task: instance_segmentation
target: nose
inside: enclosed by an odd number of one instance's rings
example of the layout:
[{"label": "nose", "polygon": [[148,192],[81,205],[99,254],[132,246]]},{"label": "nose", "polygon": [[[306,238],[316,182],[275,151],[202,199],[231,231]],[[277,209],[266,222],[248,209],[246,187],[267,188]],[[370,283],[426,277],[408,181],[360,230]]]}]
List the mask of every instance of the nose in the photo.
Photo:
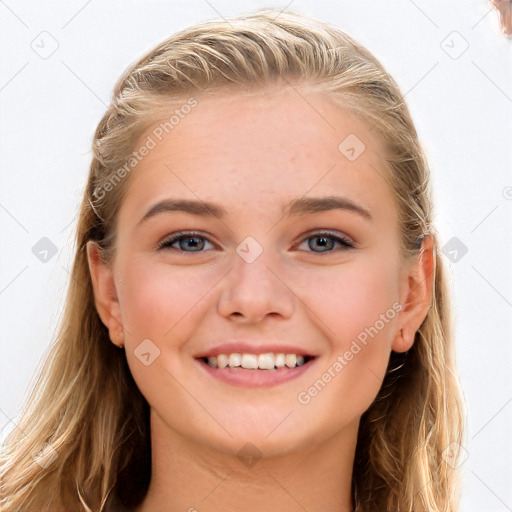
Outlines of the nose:
[{"label": "nose", "polygon": [[246,323],[255,323],[263,321],[267,316],[289,318],[293,313],[297,298],[291,288],[292,283],[288,283],[281,275],[276,258],[269,258],[265,250],[255,261],[247,262],[235,252],[234,264],[225,281],[218,302],[218,312],[226,318]]}]

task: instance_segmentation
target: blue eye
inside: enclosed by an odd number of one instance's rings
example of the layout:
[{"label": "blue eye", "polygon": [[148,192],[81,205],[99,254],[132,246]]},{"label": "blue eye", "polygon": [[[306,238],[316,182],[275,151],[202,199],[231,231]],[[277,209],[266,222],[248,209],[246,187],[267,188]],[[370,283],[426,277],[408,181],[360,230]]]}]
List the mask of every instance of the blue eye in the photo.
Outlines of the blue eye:
[{"label": "blue eye", "polygon": [[324,253],[327,252],[336,252],[332,250],[337,242],[340,246],[339,251],[343,251],[345,250],[354,248],[354,245],[352,241],[346,237],[326,231],[321,232],[315,233],[306,238],[303,243],[309,240],[315,240],[320,242],[316,244],[308,243],[308,247],[311,249],[318,247],[323,250],[317,251],[313,250],[312,252]]},{"label": "blue eye", "polygon": [[[171,235],[163,241],[158,244],[157,249],[169,249],[178,250],[182,252],[204,252],[205,242],[211,244],[208,239],[200,235],[199,232],[177,232]],[[333,249],[336,243],[340,245],[339,251],[354,248],[353,242],[349,239],[343,236],[326,231],[322,231],[311,235],[303,240],[303,243],[309,240],[315,240],[320,242],[316,244],[308,243],[308,247],[314,252],[321,253],[330,252],[334,252]],[[179,249],[172,246],[178,242]],[[315,247],[322,249],[319,251],[314,250]]]},{"label": "blue eye", "polygon": [[[158,244],[158,249],[166,249],[164,248],[177,249],[172,246],[178,241],[180,249],[184,252],[204,252],[201,250],[204,246],[204,242],[200,242],[207,240],[198,233],[194,232],[178,232],[173,234],[166,239],[162,242]],[[183,251],[184,248],[191,248],[193,251]]]}]

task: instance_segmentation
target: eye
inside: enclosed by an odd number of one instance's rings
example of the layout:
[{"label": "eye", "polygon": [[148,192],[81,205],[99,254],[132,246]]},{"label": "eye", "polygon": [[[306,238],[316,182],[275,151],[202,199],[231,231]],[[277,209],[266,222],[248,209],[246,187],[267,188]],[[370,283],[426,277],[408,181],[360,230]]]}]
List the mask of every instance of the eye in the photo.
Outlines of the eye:
[{"label": "eye", "polygon": [[[168,249],[177,250],[183,252],[204,252],[205,242],[215,246],[199,233],[191,231],[192,232],[177,232],[172,234],[157,245],[157,249]],[[315,243],[308,243],[308,247],[314,252],[320,253],[325,252],[334,252],[333,249],[337,242],[340,251],[354,248],[353,242],[348,238],[338,233],[334,233],[327,231],[322,231],[313,234],[303,240],[302,244],[309,240],[313,240]],[[178,242],[178,248],[172,246]],[[321,250],[317,251],[318,247]]]},{"label": "eye", "polygon": [[[196,232],[176,232],[171,235],[158,244],[158,249],[170,249],[179,250],[182,252],[203,252],[204,244],[204,240],[208,243],[207,239]],[[172,247],[177,241],[178,243],[179,249]],[[190,251],[186,250],[188,249],[193,249]]]},{"label": "eye", "polygon": [[[322,232],[313,233],[302,242],[303,243],[309,240],[314,242],[308,242],[308,247],[314,251],[312,252],[336,252],[332,250],[337,242],[340,246],[339,251],[342,251],[355,248],[353,242],[348,238],[338,233],[334,233],[327,231],[320,231]],[[316,247],[320,249],[320,251],[315,251]]]}]

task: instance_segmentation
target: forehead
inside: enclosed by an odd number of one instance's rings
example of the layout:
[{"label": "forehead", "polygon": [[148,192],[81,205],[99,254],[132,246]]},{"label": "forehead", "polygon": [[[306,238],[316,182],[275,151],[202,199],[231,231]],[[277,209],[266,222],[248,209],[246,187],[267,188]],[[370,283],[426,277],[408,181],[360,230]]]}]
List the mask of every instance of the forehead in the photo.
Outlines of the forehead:
[{"label": "forehead", "polygon": [[[304,87],[269,87],[254,91],[209,95],[205,94],[195,97],[198,104],[172,124],[156,123],[140,137],[138,147],[151,138],[153,147],[139,162],[132,172],[130,183],[121,210],[140,218],[151,204],[169,197],[209,200],[222,203],[235,214],[248,211],[249,207],[267,212],[282,213],[282,205],[292,199],[306,195],[321,196],[336,194],[350,196],[371,211],[393,207],[391,191],[387,182],[384,142],[361,120],[323,93]],[[170,105],[167,120],[186,102],[186,98]]]}]

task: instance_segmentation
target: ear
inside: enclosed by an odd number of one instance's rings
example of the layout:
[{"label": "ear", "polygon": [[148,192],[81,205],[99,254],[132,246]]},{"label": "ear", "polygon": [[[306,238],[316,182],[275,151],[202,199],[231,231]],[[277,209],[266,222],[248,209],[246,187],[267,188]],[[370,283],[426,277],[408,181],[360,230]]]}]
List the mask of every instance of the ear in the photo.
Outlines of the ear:
[{"label": "ear", "polygon": [[414,342],[415,335],[425,318],[430,308],[432,298],[435,267],[435,246],[433,236],[425,235],[423,239],[420,253],[403,273],[400,294],[400,303],[404,305],[398,317],[398,331],[392,345],[392,350],[396,352],[404,352],[410,349]]},{"label": "ear", "polygon": [[88,263],[94,294],[96,308],[103,324],[107,327],[111,339],[114,344],[120,347],[124,347],[124,332],[122,322],[121,312],[114,281],[113,273],[110,265],[104,262],[101,257],[101,250],[96,242],[90,240],[86,246]]}]

